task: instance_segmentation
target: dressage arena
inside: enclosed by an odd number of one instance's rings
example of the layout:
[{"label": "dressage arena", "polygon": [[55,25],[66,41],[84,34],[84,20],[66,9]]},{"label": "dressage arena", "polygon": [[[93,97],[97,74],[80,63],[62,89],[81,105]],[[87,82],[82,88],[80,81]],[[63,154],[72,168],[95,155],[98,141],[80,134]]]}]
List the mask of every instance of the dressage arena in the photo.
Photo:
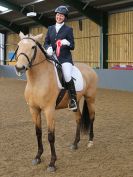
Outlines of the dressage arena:
[{"label": "dressage arena", "polygon": [[50,151],[49,144],[47,140],[47,129],[45,119],[46,118],[42,117],[43,129],[43,135],[44,153],[42,156],[42,163],[34,167],[31,162],[35,155],[37,150],[36,136],[35,135],[34,126],[32,122],[28,107],[23,96],[26,81],[11,79],[0,78],[0,155],[0,177],[52,177],[50,176],[58,177],[129,177],[133,177],[133,93],[121,91],[101,89],[98,90],[96,100],[96,119],[94,125],[94,131],[95,135],[94,142],[94,146],[88,149],[87,146],[87,135],[81,135],[81,139],[78,151],[73,151],[69,149],[69,146],[73,140],[76,126],[74,117],[72,112],[65,110],[56,111],[56,141],[55,145],[58,159],[56,164],[57,170],[54,174],[48,173],[46,169],[50,158]]}]

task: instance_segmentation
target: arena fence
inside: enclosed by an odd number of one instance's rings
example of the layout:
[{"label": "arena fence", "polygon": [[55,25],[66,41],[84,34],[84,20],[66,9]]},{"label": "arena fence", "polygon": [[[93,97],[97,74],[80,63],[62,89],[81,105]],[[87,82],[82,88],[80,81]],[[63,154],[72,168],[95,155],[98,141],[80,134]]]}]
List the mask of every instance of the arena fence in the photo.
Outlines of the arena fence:
[{"label": "arena fence", "polygon": [[[95,69],[95,70],[97,73],[99,78],[98,85],[99,88],[112,89],[120,90],[125,91],[133,91],[133,84],[132,80],[133,74],[133,70],[120,70],[102,69]],[[11,78],[13,78],[21,80],[26,80],[26,76],[24,74],[22,77],[18,77],[15,72],[15,68],[12,66],[4,66],[0,65],[0,77]]]}]

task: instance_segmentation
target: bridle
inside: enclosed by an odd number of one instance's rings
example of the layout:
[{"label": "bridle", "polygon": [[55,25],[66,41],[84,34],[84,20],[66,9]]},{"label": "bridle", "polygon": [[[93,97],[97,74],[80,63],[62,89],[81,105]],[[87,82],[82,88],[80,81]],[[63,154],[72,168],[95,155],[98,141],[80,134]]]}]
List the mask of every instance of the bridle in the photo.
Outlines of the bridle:
[{"label": "bridle", "polygon": [[34,52],[32,58],[30,59],[27,54],[22,52],[20,53],[19,54],[16,58],[16,55],[19,48],[19,45],[17,48],[14,53],[14,54],[11,59],[10,61],[12,61],[15,56],[15,60],[18,61],[19,56],[22,55],[27,59],[28,63],[28,68],[26,69],[28,69],[43,62],[44,61],[46,61],[44,59],[41,61],[35,64],[33,64],[34,61],[36,57],[37,51],[37,45],[39,47],[45,56],[47,60],[47,55],[44,49],[38,41],[34,40],[35,39],[28,37],[26,37],[21,40],[21,41],[25,39],[29,39],[35,42],[35,45],[31,47],[33,48],[31,49],[34,49]]}]

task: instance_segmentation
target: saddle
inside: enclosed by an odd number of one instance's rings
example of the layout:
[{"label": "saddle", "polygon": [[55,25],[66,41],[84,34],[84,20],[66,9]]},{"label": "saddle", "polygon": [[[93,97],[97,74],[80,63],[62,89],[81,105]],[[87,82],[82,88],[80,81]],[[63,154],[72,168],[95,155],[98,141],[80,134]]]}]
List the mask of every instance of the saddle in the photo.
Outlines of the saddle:
[{"label": "saddle", "polygon": [[66,82],[64,78],[64,76],[62,70],[62,66],[58,60],[57,61],[56,56],[52,55],[52,56],[48,58],[55,63],[55,67],[56,67],[59,80],[63,88],[63,90],[62,88],[57,98],[56,102],[56,106],[60,103],[64,96],[67,90],[68,90]]}]

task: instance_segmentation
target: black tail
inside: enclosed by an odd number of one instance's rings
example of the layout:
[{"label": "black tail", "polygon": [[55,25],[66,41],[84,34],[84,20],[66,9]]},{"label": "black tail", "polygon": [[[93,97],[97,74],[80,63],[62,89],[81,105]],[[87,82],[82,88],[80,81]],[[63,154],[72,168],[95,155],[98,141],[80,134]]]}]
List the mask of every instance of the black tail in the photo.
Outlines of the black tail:
[{"label": "black tail", "polygon": [[84,103],[81,117],[81,132],[86,133],[90,132],[89,131],[90,121],[89,109],[88,109],[86,100],[84,100]]}]

